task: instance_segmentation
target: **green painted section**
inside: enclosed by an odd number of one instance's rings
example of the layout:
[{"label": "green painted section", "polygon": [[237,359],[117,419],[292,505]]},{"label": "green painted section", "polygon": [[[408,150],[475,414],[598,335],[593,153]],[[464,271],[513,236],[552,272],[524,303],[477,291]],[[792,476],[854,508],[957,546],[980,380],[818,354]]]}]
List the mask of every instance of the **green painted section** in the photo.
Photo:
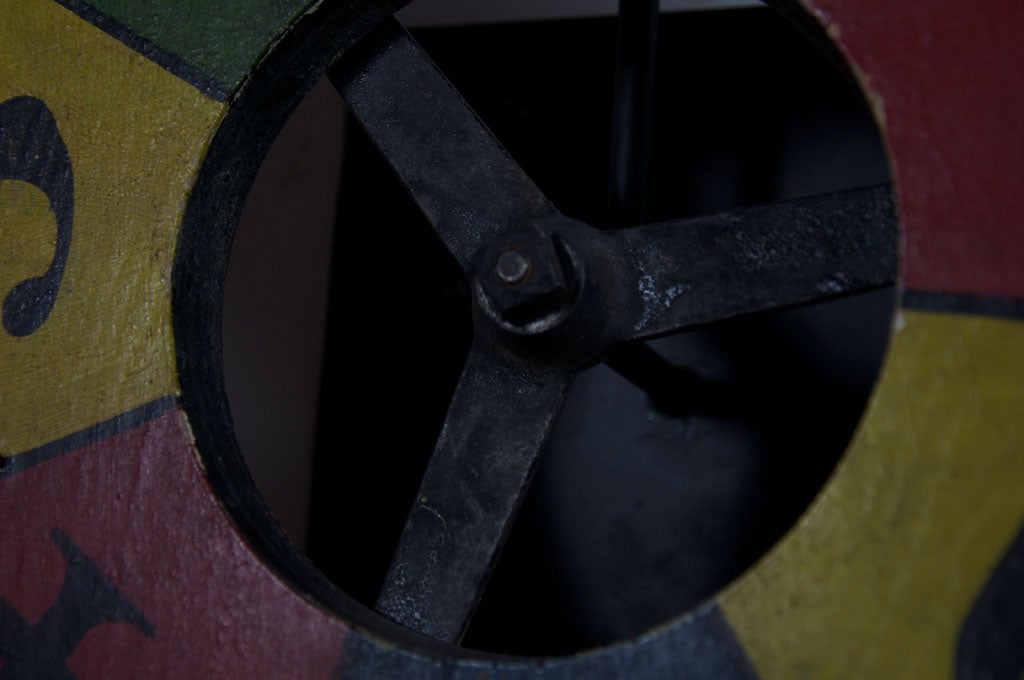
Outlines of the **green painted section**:
[{"label": "green painted section", "polygon": [[292,19],[303,12],[314,0],[87,0],[94,8],[125,25],[138,35],[147,39],[166,51],[171,52],[231,89],[238,85],[268,45]]}]

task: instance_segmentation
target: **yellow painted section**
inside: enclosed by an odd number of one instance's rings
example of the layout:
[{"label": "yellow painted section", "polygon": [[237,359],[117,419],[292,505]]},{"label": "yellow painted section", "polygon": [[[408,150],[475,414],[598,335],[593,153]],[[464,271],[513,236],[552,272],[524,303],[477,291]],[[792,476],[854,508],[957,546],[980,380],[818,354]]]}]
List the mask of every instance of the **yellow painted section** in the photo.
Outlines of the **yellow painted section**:
[{"label": "yellow painted section", "polygon": [[[54,256],[56,244],[57,224],[46,194],[33,184],[15,180],[0,181],[0,242],[4,248],[3,267],[0,267],[0,297],[5,296],[14,286],[28,278],[39,275],[47,269]],[[12,255],[6,258],[8,252]]]},{"label": "yellow painted section", "polygon": [[[70,154],[75,182],[75,213],[70,251],[60,292],[48,320],[34,333],[16,339],[0,328],[0,455],[11,455],[65,436],[161,396],[177,392],[170,312],[170,274],[181,214],[205,148],[224,107],[51,1],[0,0],[0,101],[27,94],[44,100],[52,111]],[[44,272],[53,253],[57,229],[45,195],[29,185],[10,181],[0,184],[0,299],[20,280]]]},{"label": "yellow painted section", "polygon": [[813,507],[780,545],[720,598],[721,605],[754,665],[765,679],[840,678],[953,678],[956,647],[960,632],[977,595],[1024,522],[1024,322],[904,311],[894,336],[882,378],[863,423],[839,469]]}]

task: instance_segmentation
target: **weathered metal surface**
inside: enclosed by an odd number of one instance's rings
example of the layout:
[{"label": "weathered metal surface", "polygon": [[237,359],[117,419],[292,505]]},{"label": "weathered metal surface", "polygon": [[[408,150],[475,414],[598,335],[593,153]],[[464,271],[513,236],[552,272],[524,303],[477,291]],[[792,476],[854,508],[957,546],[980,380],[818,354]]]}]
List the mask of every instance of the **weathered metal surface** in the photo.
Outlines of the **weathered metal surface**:
[{"label": "weathered metal surface", "polygon": [[888,185],[666,223],[612,232],[607,238],[623,267],[622,278],[615,284],[631,292],[627,308],[614,310],[611,323],[618,326],[612,336],[625,340],[661,335],[744,314],[827,299],[891,284],[896,279],[898,224]]},{"label": "weathered metal surface", "polygon": [[[377,605],[378,611],[409,628],[452,643],[461,639],[512,522],[573,372],[606,354],[614,343],[669,333],[733,316],[847,294],[891,283],[895,277],[897,222],[887,187],[605,234],[558,215],[403,29],[391,25],[356,48],[358,59],[344,61],[333,77],[357,117],[477,287],[476,346],[471,353],[444,428],[404,530]],[[502,256],[515,253],[523,263],[512,284],[496,275]]]},{"label": "weathered metal surface", "polygon": [[572,377],[567,368],[556,365],[540,366],[510,356],[484,339],[474,343],[441,433],[413,505],[376,607],[386,616],[417,631],[450,642],[458,642],[464,633],[534,473],[542,446],[559,411]]},{"label": "weathered metal surface", "polygon": [[[0,591],[4,595],[1,675],[32,666],[89,677],[264,677],[275,676],[530,677],[802,677],[841,673],[855,677],[983,677],[987,673],[1021,673],[1020,647],[997,638],[1019,635],[1019,617],[990,603],[1019,593],[1019,542],[1024,519],[1021,331],[1021,193],[1014,188],[1024,159],[1024,96],[1005,83],[1006,66],[1024,62],[1019,36],[1024,8],[1007,0],[976,7],[849,0],[814,0],[816,15],[856,66],[891,147],[907,247],[902,256],[908,306],[927,305],[931,312],[903,310],[896,321],[890,357],[861,431],[816,505],[773,552],[711,603],[637,639],[583,655],[546,661],[488,658],[416,638],[362,611],[323,582],[282,537],[249,484],[236,453],[216,380],[218,280],[245,185],[269,132],[249,146],[245,124],[268,121],[258,106],[288,100],[378,19],[383,10],[372,3],[325,3],[299,18],[285,4],[252,17],[250,39],[238,42],[219,28],[239,21],[238,6],[208,2],[202,31],[183,30],[189,46],[145,28],[146,12],[113,20],[83,3],[7,0],[0,23],[0,102],[27,96],[45,102],[67,149],[76,188],[70,245],[54,308],[35,330],[20,337],[0,331],[4,387],[0,401],[0,453],[18,454],[0,475]],[[557,220],[541,232],[563,232],[586,277],[571,313],[541,333],[517,333],[476,314],[492,363],[475,353],[453,408],[480,427],[449,427],[409,523],[412,561],[431,556],[433,542],[464,532],[471,539],[447,553],[452,565],[470,571],[469,586],[424,571],[428,583],[461,592],[441,617],[443,637],[456,638],[495,554],[571,371],[598,359],[616,337],[594,314],[628,315],[644,280],[625,243],[650,260],[658,249],[675,259],[660,272],[695,269],[668,226],[601,236],[582,225]],[[477,252],[523,217],[552,216],[551,207],[411,43],[389,23],[357,59],[341,66],[346,93],[465,271],[475,272]],[[23,181],[0,184],[0,209],[20,220],[0,245],[3,292],[47,270],[59,252],[45,243],[60,227],[48,221],[46,199]],[[813,270],[789,295],[726,303],[725,315],[840,292]],[[443,525],[421,530],[437,487],[487,475],[491,453],[509,465],[466,495],[441,493]],[[670,302],[637,336],[719,318],[723,311],[688,316]],[[66,555],[79,556],[69,584],[85,571],[107,598],[86,602],[76,586],[61,595]],[[521,396],[535,394],[527,419],[481,398]],[[229,104],[208,83],[230,83],[239,70],[252,76]],[[496,500],[490,511],[462,522],[473,492]],[[828,210],[846,236],[858,233],[848,210]],[[388,96],[381,77],[412,64]],[[876,252],[876,245],[840,240],[843,251]],[[296,72],[290,55],[325,54]],[[817,247],[801,238],[798,250],[820,263]],[[169,5],[151,15],[164,22],[181,8]],[[185,410],[165,410],[180,387]],[[528,445],[496,437],[507,426]],[[398,600],[427,590],[405,590],[393,579]],[[869,200],[871,215],[885,214],[884,201]],[[654,288],[659,303],[677,283]],[[410,617],[436,616],[430,603]],[[179,56],[189,68],[169,67],[168,57]],[[176,237],[175,290],[169,284]]]},{"label": "weathered metal surface", "polygon": [[513,225],[522,225],[555,212],[551,205],[406,31],[393,20],[386,22],[331,71],[331,77],[355,116],[359,120],[459,263],[468,271],[472,268],[475,255],[488,241]]}]

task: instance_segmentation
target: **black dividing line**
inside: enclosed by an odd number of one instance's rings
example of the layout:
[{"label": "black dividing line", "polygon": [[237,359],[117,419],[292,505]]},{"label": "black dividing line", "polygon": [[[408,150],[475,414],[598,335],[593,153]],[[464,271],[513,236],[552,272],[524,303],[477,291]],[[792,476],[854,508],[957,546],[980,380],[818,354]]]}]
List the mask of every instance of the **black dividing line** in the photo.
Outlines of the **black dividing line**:
[{"label": "black dividing line", "polygon": [[139,35],[126,25],[108,16],[81,0],[54,0],[59,4],[164,69],[193,86],[212,99],[222,102],[226,101],[231,93],[231,86],[220,82],[178,56],[160,47],[151,41]]},{"label": "black dividing line", "polygon": [[689,617],[653,633],[596,652],[549,659],[463,658],[441,653],[422,653],[405,648],[379,644],[372,638],[357,634],[346,638],[331,678],[337,680],[348,677],[396,678],[416,678],[420,680],[477,680],[484,677],[506,680],[617,680],[624,677],[633,680],[675,680],[679,678],[695,678],[712,680],[759,680],[759,675],[719,607],[713,604],[702,608]]},{"label": "black dividing line", "polygon": [[1000,562],[977,598],[962,629],[957,647],[956,680],[1020,680],[1024,671],[1024,530],[1022,530]]},{"label": "black dividing line", "polygon": [[969,293],[950,293],[908,290],[902,294],[902,304],[904,308],[921,311],[940,312],[1024,320],[1024,299],[1008,296],[975,294]]},{"label": "black dividing line", "polygon": [[177,406],[176,396],[164,396],[107,420],[54,441],[5,459],[0,459],[4,463],[0,468],[0,479],[6,478],[39,464],[53,459],[88,445],[124,432],[167,413]]}]

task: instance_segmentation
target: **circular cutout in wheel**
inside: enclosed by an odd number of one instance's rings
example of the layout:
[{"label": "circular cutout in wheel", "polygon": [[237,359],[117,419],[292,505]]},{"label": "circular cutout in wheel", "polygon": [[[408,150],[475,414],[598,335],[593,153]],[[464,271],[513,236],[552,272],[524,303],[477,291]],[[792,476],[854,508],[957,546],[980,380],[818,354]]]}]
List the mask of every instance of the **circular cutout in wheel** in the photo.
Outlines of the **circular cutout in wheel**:
[{"label": "circular cutout in wheel", "polygon": [[[639,388],[601,363],[576,379],[538,463],[538,470],[462,644],[468,648],[533,656],[571,653],[627,639],[694,607],[738,576],[788,528],[816,493],[847,443],[875,379],[891,316],[890,289],[842,301],[735,321],[657,341],[655,367],[633,376]],[[472,339],[468,295],[460,302],[460,271],[410,197],[352,125],[347,132],[341,197],[331,326],[322,387],[325,401],[307,555],[344,592],[372,608]],[[654,201],[648,222],[712,212],[717,208],[867,185],[886,180],[885,156],[868,113],[856,128],[858,103],[839,73],[786,21],[765,7],[740,11],[666,14],[660,19],[659,104],[655,117]],[[608,120],[594,113],[609,110],[616,20],[608,18],[550,23],[416,30],[412,34],[540,188],[562,210],[589,224],[604,224]],[[676,94],[673,85],[694,78],[677,72],[700,56],[715,64],[722,84],[707,76]],[[755,109],[770,92],[776,96],[771,113],[752,122],[740,113]],[[353,371],[352,357],[373,370],[363,377]],[[271,407],[258,421],[262,429],[278,412]],[[361,434],[378,443],[366,448],[353,444]],[[831,159],[832,177],[822,178],[822,159]],[[772,175],[774,157],[784,158],[783,172]],[[561,54],[565,42],[575,45],[575,58]],[[771,54],[751,67],[749,54]],[[700,92],[700,111],[692,111],[693,92]],[[275,480],[255,476],[262,491]],[[340,529],[336,517],[359,518]],[[515,48],[530,43],[529,60]],[[771,195],[778,176],[784,195]],[[851,358],[867,365],[856,375]]]},{"label": "circular cutout in wheel", "polygon": [[[1018,620],[994,604],[1018,594],[1021,506],[1020,421],[1014,408],[1024,376],[1016,352],[1022,282],[1016,269],[1018,199],[1009,184],[1023,155],[1015,128],[1023,104],[977,74],[1020,59],[1012,29],[1023,19],[1014,7],[989,7],[967,15],[939,8],[877,8],[856,0],[816,2],[818,16],[859,69],[885,125],[899,187],[905,235],[903,297],[886,366],[860,432],[821,497],[772,553],[706,606],[639,639],[580,656],[545,662],[485,659],[415,638],[354,606],[315,574],[266,522],[259,500],[223,487],[246,474],[232,451],[222,398],[191,387],[216,378],[217,344],[208,328],[217,306],[226,239],[262,142],[249,149],[236,138],[243,119],[298,94],[295,87],[377,22],[379,9],[327,3],[306,14],[267,6],[262,26],[223,7],[204,7],[189,31],[178,31],[171,10],[143,13],[117,3],[24,2],[11,2],[4,20],[3,102],[40,101],[50,115],[22,115],[16,102],[5,109],[5,180],[22,183],[15,206],[40,234],[58,233],[52,256],[44,248],[3,250],[9,290],[40,276],[39,295],[9,303],[35,330],[0,333],[5,379],[2,557],[4,640],[3,672],[10,674],[147,675],[327,675],[334,669],[351,675],[578,674],[794,676],[841,668],[854,676],[943,676],[1014,668]],[[497,202],[535,220],[496,254],[524,244],[541,288],[508,292],[488,281],[490,249],[439,227],[478,284],[480,342],[491,341],[472,359],[499,372],[503,388],[561,384],[568,372],[600,356],[606,342],[679,327],[679,318],[627,296],[614,325],[597,328],[577,312],[614,289],[603,277],[643,281],[644,239],[657,239],[660,230],[598,234],[549,214],[542,200]],[[383,609],[415,627],[427,616],[392,577],[400,605]],[[589,339],[585,346],[551,352],[568,328]],[[57,48],[43,64],[36,56],[41,35],[53,35]],[[966,97],[951,98],[931,69],[941,70]],[[926,60],[907,58],[931,45],[955,46]],[[442,617],[447,636],[465,621],[460,614]],[[990,39],[965,46],[958,37],[972,32]],[[271,43],[276,46],[247,80],[252,65]],[[666,239],[658,247],[673,254],[679,239]],[[419,512],[439,511],[429,493]]]}]

